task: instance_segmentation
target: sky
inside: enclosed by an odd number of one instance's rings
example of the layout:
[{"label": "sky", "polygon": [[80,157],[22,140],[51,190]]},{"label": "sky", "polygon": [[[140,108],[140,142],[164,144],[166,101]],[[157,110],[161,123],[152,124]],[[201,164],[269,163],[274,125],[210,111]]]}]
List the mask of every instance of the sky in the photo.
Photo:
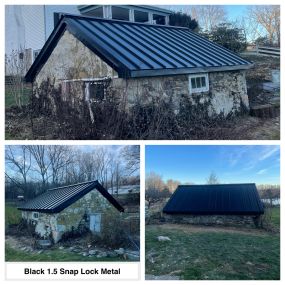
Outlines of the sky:
[{"label": "sky", "polygon": [[[223,5],[226,11],[228,18],[230,21],[234,21],[241,18],[245,15],[246,12],[248,7],[252,5]],[[191,5],[158,5],[167,9],[168,9],[180,11],[185,11],[190,10]]]},{"label": "sky", "polygon": [[261,145],[257,146],[253,145],[242,146],[230,145],[222,145],[212,146],[206,145],[200,146],[196,145],[188,146],[181,146],[173,145],[171,146],[146,146],[146,173],[153,172],[161,175],[164,181],[171,179],[178,180],[182,183],[191,182],[197,184],[205,184],[211,172],[214,172],[218,178],[220,183],[245,183],[268,184],[280,184],[280,151],[279,146]]}]

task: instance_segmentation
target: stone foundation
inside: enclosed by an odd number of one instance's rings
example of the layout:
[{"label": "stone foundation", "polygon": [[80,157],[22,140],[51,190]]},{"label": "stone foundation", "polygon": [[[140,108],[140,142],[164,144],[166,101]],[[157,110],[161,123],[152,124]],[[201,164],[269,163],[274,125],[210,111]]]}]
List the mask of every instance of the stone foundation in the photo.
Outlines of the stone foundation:
[{"label": "stone foundation", "polygon": [[201,225],[218,225],[223,226],[242,227],[255,228],[260,226],[260,216],[252,216],[230,215],[175,215],[163,214],[162,218],[165,222],[174,223],[186,224]]}]

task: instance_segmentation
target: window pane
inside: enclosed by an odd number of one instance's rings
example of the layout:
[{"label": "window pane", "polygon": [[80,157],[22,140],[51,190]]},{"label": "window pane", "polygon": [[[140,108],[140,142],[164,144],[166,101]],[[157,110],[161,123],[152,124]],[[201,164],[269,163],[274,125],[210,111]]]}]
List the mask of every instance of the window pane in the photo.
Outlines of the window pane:
[{"label": "window pane", "polygon": [[154,20],[156,24],[165,25],[165,16],[154,14],[153,15],[153,20]]},{"label": "window pane", "polygon": [[122,8],[120,7],[112,6],[112,19],[122,20],[129,21],[129,9]]},{"label": "window pane", "polygon": [[193,90],[194,88],[195,90],[196,86],[195,78],[191,78],[191,86]]},{"label": "window pane", "polygon": [[201,88],[201,77],[197,77],[196,80],[196,82],[197,88]]},{"label": "window pane", "polygon": [[206,78],[205,77],[201,77],[202,83],[202,87],[206,87]]},{"label": "window pane", "polygon": [[89,87],[90,99],[99,100],[103,100],[104,98],[104,84],[100,82],[95,82],[97,83],[90,83]]},{"label": "window pane", "polygon": [[134,16],[135,22],[141,22],[143,23],[148,22],[148,13],[146,12],[137,11],[135,10],[134,12]]}]

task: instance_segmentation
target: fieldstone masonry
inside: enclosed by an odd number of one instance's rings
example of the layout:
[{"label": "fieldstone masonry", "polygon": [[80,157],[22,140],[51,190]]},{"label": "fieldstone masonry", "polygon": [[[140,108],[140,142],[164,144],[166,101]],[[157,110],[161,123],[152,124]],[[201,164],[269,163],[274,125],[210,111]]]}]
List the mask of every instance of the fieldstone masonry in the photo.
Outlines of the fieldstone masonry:
[{"label": "fieldstone masonry", "polygon": [[87,215],[94,213],[102,213],[102,226],[104,226],[104,215],[107,214],[109,219],[112,215],[116,216],[120,215],[116,209],[96,190],[92,190],[80,199],[74,203],[69,206],[59,213],[52,214],[48,213],[44,213],[40,212],[38,219],[33,219],[33,212],[27,211],[22,211],[22,217],[28,221],[36,225],[35,230],[41,237],[47,239],[51,237],[56,244],[62,236],[64,232],[67,232],[77,228],[79,224],[82,220],[84,215],[87,214]]},{"label": "fieldstone masonry", "polygon": [[[194,106],[204,105],[206,104],[208,116],[222,115],[226,116],[242,112],[247,111],[249,106],[247,92],[245,73],[243,70],[233,71],[213,72],[209,73],[209,92],[190,94],[189,89],[189,75],[156,76],[158,77],[133,78],[129,79],[118,78],[116,71],[97,56],[72,35],[67,31],[65,31],[49,58],[37,75],[33,85],[35,97],[41,96],[39,87],[43,83],[48,81],[55,88],[65,89],[64,80],[76,80],[70,84],[74,84],[74,88],[70,87],[70,90],[75,90],[73,96],[84,103],[84,84],[83,79],[89,78],[112,78],[108,92],[121,100],[123,106],[127,109],[136,103],[145,104],[162,101],[169,102],[177,114],[182,105],[186,101]],[[63,100],[68,100],[72,101],[71,97],[63,94]],[[56,104],[53,98],[50,100]]]},{"label": "fieldstone masonry", "polygon": [[233,215],[173,215],[163,214],[163,217],[166,222],[175,223],[185,224],[202,225],[219,225],[223,226],[244,227],[253,228],[261,226],[260,225],[260,217],[258,216]]}]

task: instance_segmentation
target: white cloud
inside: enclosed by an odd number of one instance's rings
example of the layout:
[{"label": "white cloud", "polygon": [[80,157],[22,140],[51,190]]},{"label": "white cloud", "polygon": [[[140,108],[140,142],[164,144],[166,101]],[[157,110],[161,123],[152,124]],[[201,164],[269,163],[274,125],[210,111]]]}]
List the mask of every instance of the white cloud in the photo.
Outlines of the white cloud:
[{"label": "white cloud", "polygon": [[262,169],[258,171],[257,174],[260,175],[266,173],[268,169]]},{"label": "white cloud", "polygon": [[262,161],[271,157],[279,151],[279,146],[271,146],[267,147],[259,158],[259,161]]}]

